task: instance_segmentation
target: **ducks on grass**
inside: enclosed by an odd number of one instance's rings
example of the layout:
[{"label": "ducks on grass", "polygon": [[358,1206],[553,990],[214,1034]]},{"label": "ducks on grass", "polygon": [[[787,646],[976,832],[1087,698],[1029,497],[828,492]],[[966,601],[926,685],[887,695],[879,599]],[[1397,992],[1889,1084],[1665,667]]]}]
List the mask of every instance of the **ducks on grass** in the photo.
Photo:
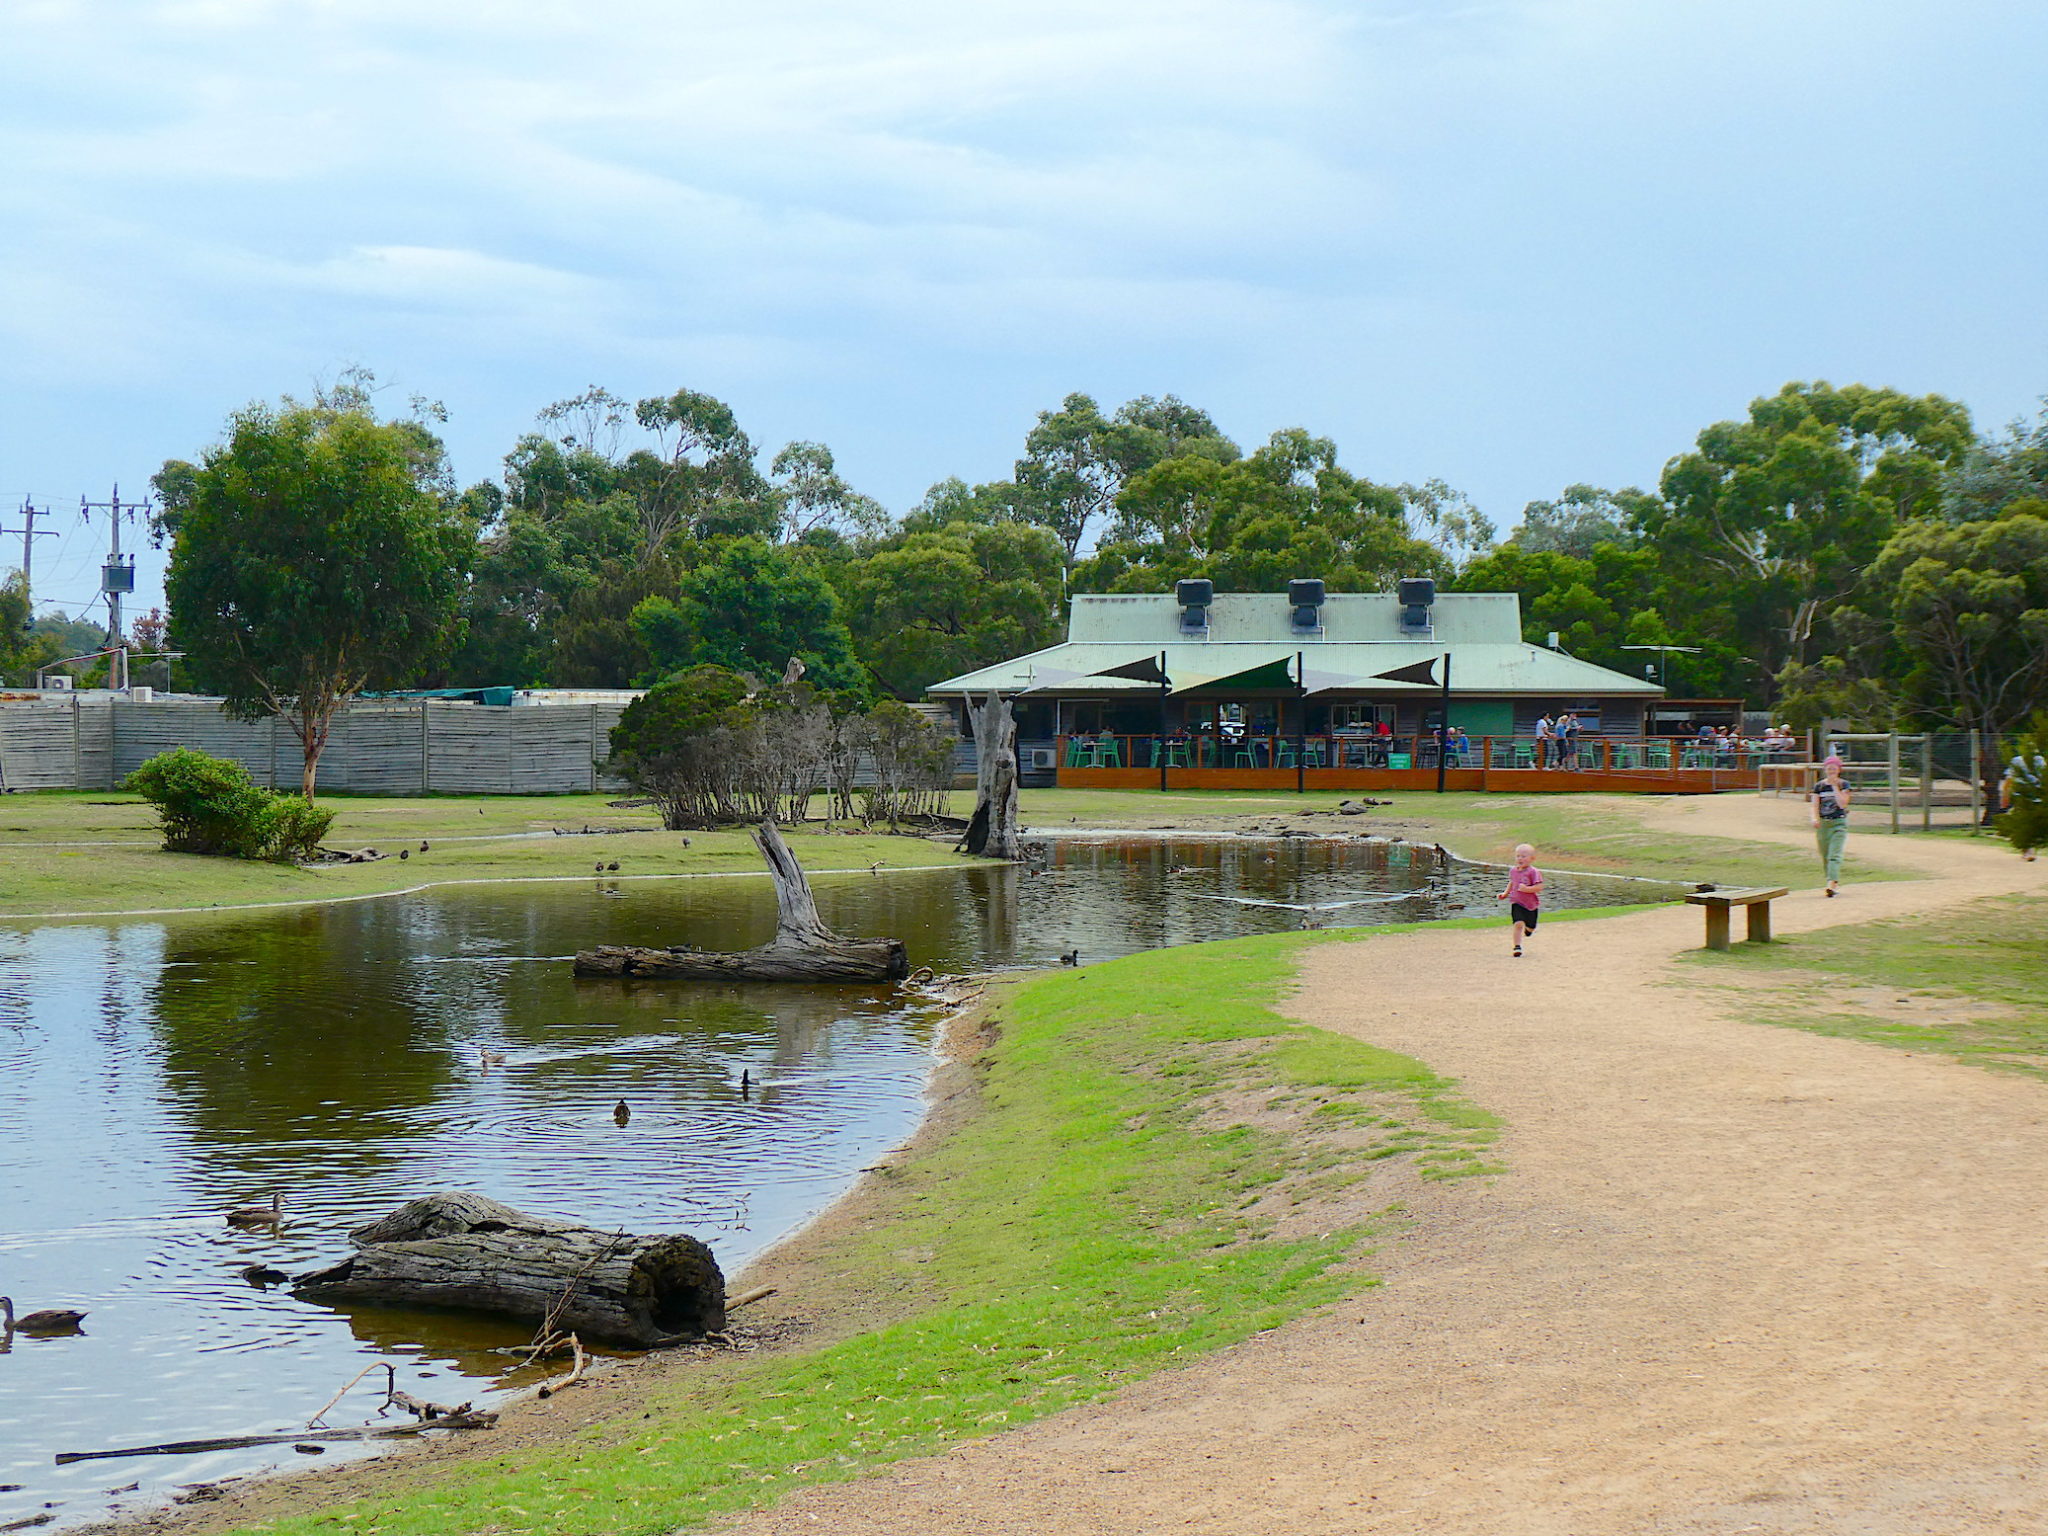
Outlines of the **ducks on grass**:
[{"label": "ducks on grass", "polygon": [[9,1337],[16,1332],[39,1337],[57,1336],[78,1333],[87,1312],[73,1309],[44,1309],[16,1317],[12,1297],[0,1296],[0,1334]]},{"label": "ducks on grass", "polygon": [[281,1220],[281,1193],[274,1191],[268,1206],[256,1205],[235,1208],[226,1213],[225,1219],[229,1225],[239,1227],[276,1226]]}]

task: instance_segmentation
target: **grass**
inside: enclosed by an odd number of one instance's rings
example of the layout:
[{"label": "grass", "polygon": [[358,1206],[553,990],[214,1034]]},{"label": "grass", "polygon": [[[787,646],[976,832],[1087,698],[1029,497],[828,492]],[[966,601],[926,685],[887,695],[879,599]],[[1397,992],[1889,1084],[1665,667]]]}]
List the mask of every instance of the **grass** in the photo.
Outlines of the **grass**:
[{"label": "grass", "polygon": [[[112,912],[332,899],[390,892],[437,881],[560,878],[589,874],[597,859],[619,859],[625,876],[756,871],[760,863],[745,832],[691,833],[691,847],[661,829],[652,810],[613,810],[604,795],[328,798],[339,813],[329,846],[409,848],[409,860],[308,869],[162,853],[149,808],[134,797],[104,792],[48,792],[0,798],[0,916]],[[1816,861],[1804,851],[1762,842],[1646,832],[1631,795],[1403,794],[1368,818],[1314,819],[1305,825],[1352,831],[1386,831],[1442,843],[1464,856],[1505,862],[1518,841],[1533,841],[1550,867],[1718,882],[1811,884]],[[1150,828],[1176,822],[1197,831],[1208,819],[1293,817],[1302,810],[1335,810],[1340,794],[1057,790],[1024,790],[1021,809],[1027,825]],[[799,856],[813,869],[957,865],[944,844],[920,838],[824,832],[815,825],[797,832]],[[1848,875],[1858,881],[1898,877],[1856,858],[1867,839],[1852,838]],[[570,839],[545,836],[553,827],[627,829],[623,835]],[[968,794],[955,792],[954,810],[970,810]],[[531,840],[486,840],[538,832]]]},{"label": "grass", "polygon": [[[1638,812],[1646,797],[1616,794],[1396,793],[1370,816],[1308,822],[1345,831],[1395,831],[1413,840],[1425,835],[1463,857],[1507,863],[1516,843],[1533,842],[1543,864],[1593,872],[1747,884],[1817,883],[1818,859],[1807,851],[1767,842],[1647,831]],[[1062,825],[1152,827],[1178,817],[1295,816],[1304,810],[1333,811],[1344,794],[1111,791],[1042,789],[1022,791],[1021,808],[1026,824],[1056,829]],[[1902,877],[1858,858],[1866,839],[1852,838],[1847,874],[1859,882]]]},{"label": "grass", "polygon": [[[378,894],[439,882],[590,876],[595,862],[619,860],[621,876],[762,872],[761,861],[745,831],[690,833],[687,849],[680,835],[663,831],[653,810],[612,810],[603,796],[511,797],[332,798],[323,802],[340,812],[326,846],[408,849],[408,859],[302,869],[282,865],[162,852],[151,809],[137,798],[102,792],[51,792],[0,799],[0,916],[221,907],[268,902],[314,901]],[[800,857],[811,870],[864,867],[879,861],[898,868],[962,864],[941,842],[879,834],[828,834],[815,825],[791,836]],[[555,837],[552,828],[626,829],[601,837]]]},{"label": "grass", "polygon": [[1782,937],[1767,946],[1740,946],[1732,952],[1690,951],[1685,958],[1709,972],[1738,965],[1746,986],[1765,978],[1751,1009],[1758,1021],[1918,1052],[1944,1054],[1986,1067],[2048,1078],[2048,993],[2041,954],[2043,921],[2048,921],[2048,900],[2030,896],[1991,898],[1923,917],[1897,918]]},{"label": "grass", "polygon": [[[715,1358],[626,1419],[601,1421],[562,1441],[452,1467],[409,1472],[402,1492],[371,1495],[266,1523],[268,1531],[640,1533],[673,1530],[810,1483],[841,1480],[1101,1398],[1129,1382],[1243,1339],[1375,1283],[1358,1264],[1371,1222],[1358,1186],[1370,1170],[1402,1159],[1437,1179],[1486,1173],[1495,1124],[1420,1062],[1287,1022],[1272,1007],[1300,949],[1325,935],[1269,935],[1148,954],[1023,981],[996,994],[976,1110],[886,1177],[859,1221],[844,1224],[819,1263],[859,1294],[889,1298],[892,1321],[789,1357]],[[1341,1219],[1317,1203],[1351,1198]]]}]

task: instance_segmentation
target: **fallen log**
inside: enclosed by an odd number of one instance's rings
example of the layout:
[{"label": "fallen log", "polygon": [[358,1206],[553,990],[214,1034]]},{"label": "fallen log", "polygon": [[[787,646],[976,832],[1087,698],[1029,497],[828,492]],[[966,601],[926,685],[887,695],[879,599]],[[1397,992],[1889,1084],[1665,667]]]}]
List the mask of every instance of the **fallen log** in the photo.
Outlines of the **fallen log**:
[{"label": "fallen log", "polygon": [[356,1253],[337,1264],[299,1276],[292,1284],[294,1294],[319,1301],[358,1301],[479,1311],[533,1321],[547,1331],[573,1331],[591,1340],[643,1349],[713,1332],[725,1326],[724,1279],[708,1247],[689,1235],[635,1236],[532,1216],[479,1195],[450,1191],[413,1200],[396,1212],[348,1234]]},{"label": "fallen log", "polygon": [[771,820],[762,824],[754,834],[775,886],[779,918],[774,940],[759,948],[738,952],[706,952],[683,946],[665,948],[602,946],[576,954],[573,973],[579,977],[630,977],[716,981],[823,982],[901,980],[910,973],[907,951],[901,940],[848,938],[833,932],[820,918],[803,869]]}]

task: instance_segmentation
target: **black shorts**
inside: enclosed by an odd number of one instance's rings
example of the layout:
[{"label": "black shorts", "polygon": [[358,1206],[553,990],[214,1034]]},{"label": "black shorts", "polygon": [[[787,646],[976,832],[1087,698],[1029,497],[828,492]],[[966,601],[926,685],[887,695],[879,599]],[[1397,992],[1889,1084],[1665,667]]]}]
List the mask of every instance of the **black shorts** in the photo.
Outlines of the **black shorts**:
[{"label": "black shorts", "polygon": [[1510,906],[1511,921],[1521,923],[1526,929],[1533,931],[1537,925],[1539,913],[1537,908],[1515,903]]}]

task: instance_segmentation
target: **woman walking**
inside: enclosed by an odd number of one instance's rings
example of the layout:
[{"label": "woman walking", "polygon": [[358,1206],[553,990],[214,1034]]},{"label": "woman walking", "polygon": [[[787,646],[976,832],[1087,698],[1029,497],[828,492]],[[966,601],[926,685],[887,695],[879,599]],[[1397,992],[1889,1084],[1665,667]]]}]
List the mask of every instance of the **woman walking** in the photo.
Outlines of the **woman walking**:
[{"label": "woman walking", "polygon": [[1825,895],[1831,898],[1838,895],[1842,857],[1846,841],[1848,813],[1852,795],[1842,778],[1843,761],[1837,754],[1829,754],[1822,766],[1823,775],[1809,796],[1809,810],[1825,872]]}]

